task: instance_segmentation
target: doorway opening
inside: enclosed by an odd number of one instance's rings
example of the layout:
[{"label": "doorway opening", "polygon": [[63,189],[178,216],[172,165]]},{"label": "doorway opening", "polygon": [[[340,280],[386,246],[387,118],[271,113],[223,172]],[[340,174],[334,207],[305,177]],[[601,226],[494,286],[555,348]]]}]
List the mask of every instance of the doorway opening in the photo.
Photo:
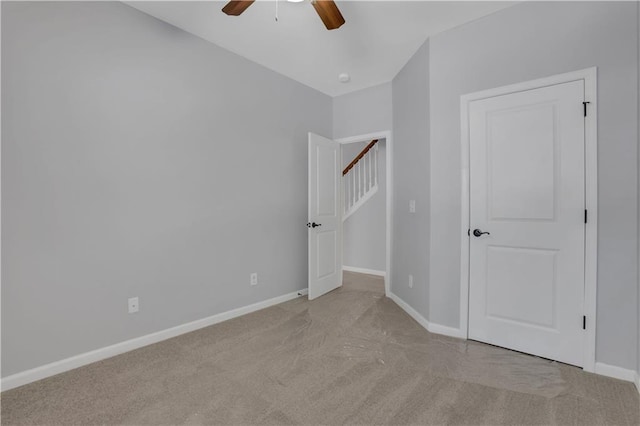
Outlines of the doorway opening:
[{"label": "doorway opening", "polygon": [[342,145],[342,174],[343,192],[343,271],[362,273],[384,277],[386,268],[386,247],[385,243],[386,235],[386,139],[375,139],[371,141],[356,142]]},{"label": "doorway opening", "polygon": [[343,225],[342,242],[343,260],[342,265],[343,271],[361,273],[383,277],[385,285],[385,294],[389,295],[390,283],[391,201],[392,192],[391,181],[391,133],[387,131],[336,140],[341,144],[342,158],[341,171],[343,186]]}]

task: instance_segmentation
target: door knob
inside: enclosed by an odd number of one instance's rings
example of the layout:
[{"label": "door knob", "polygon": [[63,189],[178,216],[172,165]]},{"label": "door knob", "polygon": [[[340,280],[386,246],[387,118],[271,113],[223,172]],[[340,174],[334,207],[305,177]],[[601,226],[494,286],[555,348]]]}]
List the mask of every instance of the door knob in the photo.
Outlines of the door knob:
[{"label": "door knob", "polygon": [[321,226],[321,224],[318,224],[314,222],[312,223],[307,223],[307,227],[310,228],[315,228]]},{"label": "door knob", "polygon": [[484,234],[490,235],[490,233],[488,232],[484,232],[479,229],[475,229],[473,232],[473,234],[475,237],[479,237],[483,235]]}]

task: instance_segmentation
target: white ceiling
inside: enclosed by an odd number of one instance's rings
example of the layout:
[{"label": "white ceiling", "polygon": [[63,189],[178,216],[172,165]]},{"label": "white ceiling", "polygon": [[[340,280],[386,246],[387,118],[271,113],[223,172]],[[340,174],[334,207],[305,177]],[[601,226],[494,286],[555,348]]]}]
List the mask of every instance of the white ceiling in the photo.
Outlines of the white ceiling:
[{"label": "white ceiling", "polygon": [[[275,1],[257,1],[239,17],[228,16],[220,11],[225,2],[215,1],[145,1],[125,2],[131,6],[331,96],[335,96],[390,81],[429,36],[471,21],[513,4],[505,1],[492,2],[478,1],[465,2],[455,1],[335,1],[347,21],[340,29],[327,31],[309,1],[293,3],[282,0],[278,2],[278,22],[275,21]],[[338,75],[344,72],[351,74],[351,81],[347,84],[338,82]]]}]

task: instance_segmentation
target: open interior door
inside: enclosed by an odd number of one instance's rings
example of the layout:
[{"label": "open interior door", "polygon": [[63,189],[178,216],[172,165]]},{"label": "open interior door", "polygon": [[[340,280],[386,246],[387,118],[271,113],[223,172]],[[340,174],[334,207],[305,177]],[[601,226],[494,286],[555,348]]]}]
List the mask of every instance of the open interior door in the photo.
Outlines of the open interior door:
[{"label": "open interior door", "polygon": [[309,132],[308,205],[308,246],[309,262],[308,296],[310,300],[318,297],[342,285],[342,217],[340,168],[341,154],[340,145],[334,141]]}]

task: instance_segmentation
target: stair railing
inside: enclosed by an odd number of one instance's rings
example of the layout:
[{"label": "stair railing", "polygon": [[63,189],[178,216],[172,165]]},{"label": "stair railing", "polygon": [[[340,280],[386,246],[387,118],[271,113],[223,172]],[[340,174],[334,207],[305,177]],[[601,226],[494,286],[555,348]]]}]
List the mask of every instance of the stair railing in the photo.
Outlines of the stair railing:
[{"label": "stair railing", "polygon": [[378,138],[370,142],[347,166],[343,171],[344,205],[344,212],[343,219],[345,219],[353,213],[369,198],[378,190],[378,172],[377,168],[378,160]]}]

